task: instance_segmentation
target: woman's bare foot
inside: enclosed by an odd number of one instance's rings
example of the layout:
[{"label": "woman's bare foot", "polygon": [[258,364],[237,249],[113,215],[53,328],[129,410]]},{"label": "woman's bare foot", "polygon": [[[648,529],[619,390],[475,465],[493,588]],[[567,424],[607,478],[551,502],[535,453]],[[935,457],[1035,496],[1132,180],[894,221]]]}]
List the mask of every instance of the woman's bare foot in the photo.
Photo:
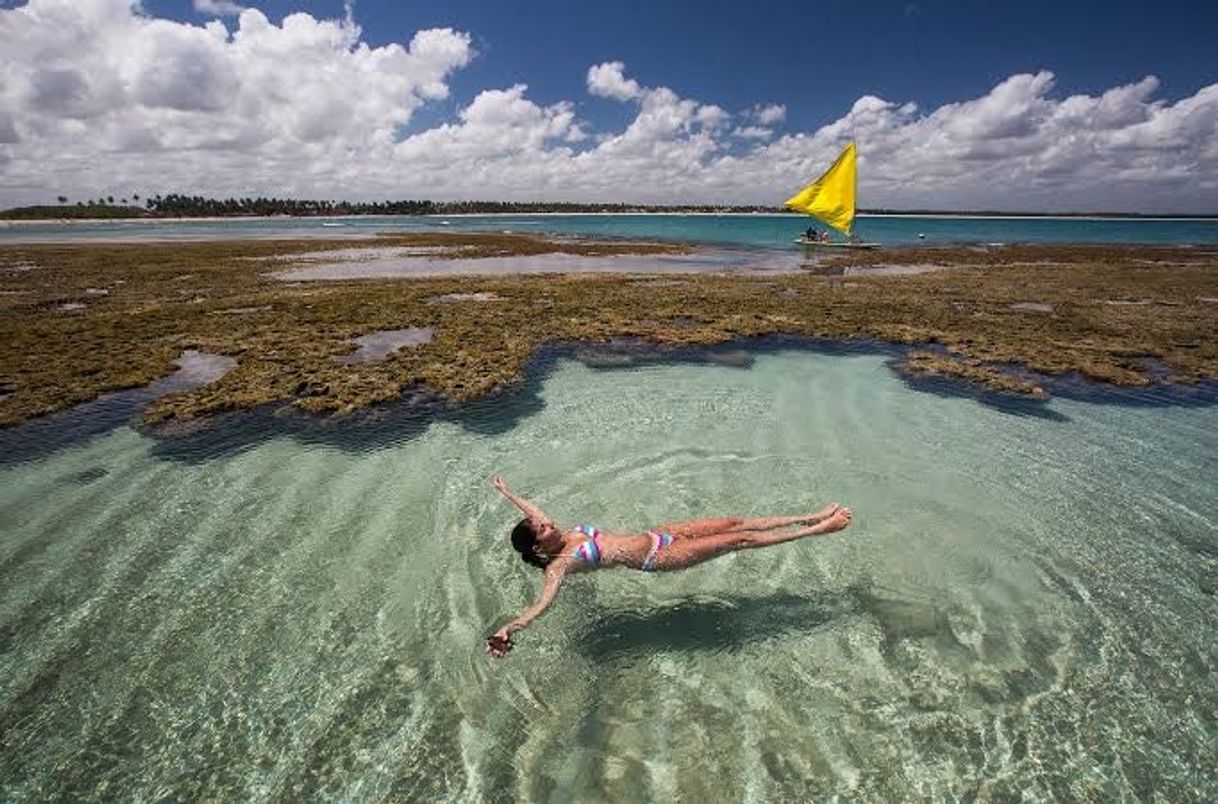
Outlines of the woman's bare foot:
[{"label": "woman's bare foot", "polygon": [[831,501],[818,511],[808,516],[805,521],[813,524],[818,523],[827,519],[837,511],[841,507],[835,502]]},{"label": "woman's bare foot", "polygon": [[850,508],[846,507],[838,507],[828,518],[820,524],[825,529],[821,533],[829,533],[839,531],[844,529],[850,524],[852,517],[852,512]]}]

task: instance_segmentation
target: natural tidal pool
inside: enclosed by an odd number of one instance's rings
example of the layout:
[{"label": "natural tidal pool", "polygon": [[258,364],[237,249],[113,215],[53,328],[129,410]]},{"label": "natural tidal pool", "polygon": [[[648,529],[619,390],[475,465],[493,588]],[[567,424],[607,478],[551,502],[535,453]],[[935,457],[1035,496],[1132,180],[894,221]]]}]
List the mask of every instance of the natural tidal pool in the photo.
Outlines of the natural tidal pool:
[{"label": "natural tidal pool", "polygon": [[[907,386],[878,355],[773,349],[739,365],[671,363],[605,370],[566,358],[516,397],[475,405],[464,415],[362,436],[341,422],[309,436],[287,429],[210,445],[206,433],[174,445],[121,425],[18,461],[23,437],[7,430],[0,491],[0,798],[369,798],[688,801],[940,797],[1211,799],[1218,797],[1218,408],[1129,394],[1114,404],[1063,398],[1011,410]],[[517,518],[488,484],[496,471],[564,523],[592,522],[612,531],[704,515],[801,513],[834,498],[855,508],[854,525],[842,534],[732,555],[680,573],[650,575],[621,569],[574,578],[504,662],[484,655],[482,638],[533,600],[541,575],[518,560],[505,537]]]}]

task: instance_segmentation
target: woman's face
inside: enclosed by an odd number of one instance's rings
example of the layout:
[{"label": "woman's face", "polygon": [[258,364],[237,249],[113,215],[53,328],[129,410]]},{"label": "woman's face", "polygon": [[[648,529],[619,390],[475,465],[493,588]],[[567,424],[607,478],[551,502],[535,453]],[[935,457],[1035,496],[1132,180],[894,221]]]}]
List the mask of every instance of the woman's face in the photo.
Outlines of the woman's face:
[{"label": "woman's face", "polygon": [[547,523],[542,525],[538,532],[538,540],[540,544],[547,546],[552,545],[557,541],[561,541],[561,535],[556,527],[551,524]]}]

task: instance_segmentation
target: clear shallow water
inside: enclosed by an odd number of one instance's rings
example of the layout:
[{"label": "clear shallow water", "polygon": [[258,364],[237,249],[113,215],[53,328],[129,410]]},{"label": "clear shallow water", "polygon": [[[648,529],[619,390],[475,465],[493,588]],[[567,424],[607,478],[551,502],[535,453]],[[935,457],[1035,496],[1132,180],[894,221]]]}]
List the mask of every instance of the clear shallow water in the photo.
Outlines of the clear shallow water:
[{"label": "clear shallow water", "polygon": [[[207,239],[277,237],[337,237],[426,230],[534,232],[578,236],[662,239],[689,243],[800,251],[791,241],[805,229],[810,219],[789,215],[504,215],[435,217],[401,216],[370,216],[340,219],[286,218],[251,220],[134,222],[120,221],[61,224],[16,224],[0,227],[0,242],[64,242],[99,239],[125,241],[164,239]],[[1098,219],[895,217],[859,216],[855,228],[862,238],[888,245],[978,243],[1218,244],[1218,219]]]},{"label": "clear shallow water", "polygon": [[[911,391],[874,355],[762,352],[749,369],[681,364],[602,372],[565,359],[538,388],[538,405],[484,405],[464,424],[445,420],[380,439],[269,436],[243,448],[177,453],[125,427],[0,472],[0,798],[101,796],[129,798],[374,797],[680,800],[1021,796],[1213,799],[1218,792],[1213,750],[1218,738],[1218,601],[1203,589],[1218,570],[1218,408],[1112,406],[1054,399],[1050,417],[1014,416],[968,399]],[[715,513],[771,514],[811,509],[830,497],[855,506],[856,522],[845,534],[727,557],[685,572],[653,576],[622,570],[576,578],[504,663],[486,659],[480,639],[530,601],[540,581],[505,542],[514,517],[486,482],[496,470],[562,520],[622,529]],[[532,410],[507,427],[504,413]]]}]

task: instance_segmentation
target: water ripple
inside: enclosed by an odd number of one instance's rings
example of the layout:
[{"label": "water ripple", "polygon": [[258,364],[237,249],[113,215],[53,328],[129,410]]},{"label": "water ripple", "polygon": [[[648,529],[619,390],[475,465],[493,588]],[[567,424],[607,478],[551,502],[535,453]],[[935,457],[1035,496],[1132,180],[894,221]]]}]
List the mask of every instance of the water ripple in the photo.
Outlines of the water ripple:
[{"label": "water ripple", "polygon": [[[680,799],[961,798],[1214,798],[1218,792],[1211,751],[1218,732],[1218,601],[1204,587],[1218,567],[1218,505],[1212,487],[1218,445],[1214,407],[1107,405],[1058,398],[1052,418],[1014,417],[964,398],[911,392],[876,356],[763,352],[748,371],[712,365],[653,365],[611,373],[565,359],[528,393],[527,416],[488,401],[466,419],[439,417],[416,427],[389,420],[367,437],[275,430],[185,459],[126,427],[0,470],[0,798]],[[806,512],[832,496],[856,507],[855,525],[845,534],[726,557],[679,574],[620,572],[570,579],[553,610],[524,634],[507,662],[488,661],[481,638],[533,600],[541,581],[506,545],[514,516],[486,484],[499,471],[560,520],[625,529],[708,515]]]}]

